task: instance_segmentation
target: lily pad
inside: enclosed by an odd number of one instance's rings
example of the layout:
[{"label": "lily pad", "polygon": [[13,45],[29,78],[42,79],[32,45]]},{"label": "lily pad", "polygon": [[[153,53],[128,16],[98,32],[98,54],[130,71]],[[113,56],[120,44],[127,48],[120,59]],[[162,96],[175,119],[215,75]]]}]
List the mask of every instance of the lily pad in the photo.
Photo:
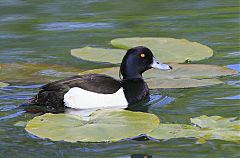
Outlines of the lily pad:
[{"label": "lily pad", "polygon": [[114,47],[124,49],[128,49],[137,46],[145,46],[149,48],[153,53],[156,58],[163,62],[172,62],[183,63],[186,61],[197,61],[205,59],[211,57],[213,54],[213,50],[210,48],[206,46],[196,42],[192,42],[185,39],[164,38],[144,37],[134,37],[130,38],[119,38],[111,40],[111,43]]},{"label": "lily pad", "polygon": [[216,139],[221,140],[230,141],[240,143],[240,131],[238,130],[234,130],[226,128],[220,128],[218,129],[213,130],[209,130],[209,133],[212,133],[204,136],[205,137],[201,137],[204,138],[206,140]]},{"label": "lily pad", "polygon": [[240,142],[239,121],[234,118],[225,118],[218,116],[202,116],[191,119],[191,122],[196,125],[176,124],[159,124],[159,120],[157,116],[148,113],[125,111],[127,110],[99,110],[91,115],[89,121],[83,120],[80,116],[65,114],[52,114],[48,113],[34,118],[28,122],[25,129],[30,133],[41,138],[47,138],[57,142],[62,140],[70,142],[75,142],[79,141],[84,142],[113,142],[129,138],[133,138],[143,134],[155,139],[165,140],[175,138],[194,138],[198,139],[198,143],[205,143],[207,140],[216,139],[236,142]]},{"label": "lily pad", "polygon": [[199,79],[185,78],[169,79],[153,78],[151,79],[147,79],[145,80],[147,83],[150,89],[165,88],[188,88],[201,87],[214,85],[218,84],[222,84],[223,82],[217,79]]},{"label": "lily pad", "polygon": [[[218,84],[222,83],[223,82],[217,79],[213,79],[213,77],[236,74],[237,72],[233,70],[223,67],[213,65],[193,64],[179,64],[174,63],[170,64],[173,68],[173,70],[167,71],[162,71],[155,69],[150,70],[145,72],[143,76],[148,84],[149,88],[178,88],[197,87]],[[82,74],[95,73],[106,74],[116,78],[118,78],[119,68],[120,67],[112,67],[114,68],[109,68],[90,70],[80,73]]]},{"label": "lily pad", "polygon": [[160,71],[156,69],[153,69],[149,71],[146,71],[146,75],[158,78],[194,78],[199,79],[210,78],[220,76],[225,76],[230,75],[237,74],[237,72],[228,68],[215,65],[196,64],[180,64],[172,63],[170,64],[173,68],[173,70],[167,71]]},{"label": "lily pad", "polygon": [[71,51],[71,55],[78,58],[85,60],[97,62],[105,62],[115,64],[121,63],[122,59],[126,52],[126,50],[116,49],[109,49],[99,48],[87,47],[83,47],[85,48],[72,49]]},{"label": "lily pad", "polygon": [[205,134],[201,133],[200,128],[194,126],[182,124],[160,124],[159,127],[147,134],[149,136],[156,139],[164,139],[181,138],[188,138],[192,137],[195,138]]},{"label": "lily pad", "polygon": [[39,64],[38,64],[0,64],[0,71],[1,81],[5,81],[9,83],[14,82],[34,83],[39,83],[48,82],[60,79],[78,74],[80,70],[77,68],[73,67],[69,67],[62,65]]},{"label": "lily pad", "polygon": [[48,113],[40,116],[38,116],[29,121],[25,129],[30,133],[37,136],[41,138],[48,138],[54,141],[58,141],[62,140],[70,142],[75,142],[79,141],[86,142],[99,142],[118,141],[123,139],[130,138],[143,134],[147,133],[158,127],[160,121],[159,121],[158,117],[152,114],[139,112],[134,112],[123,110],[99,110],[91,115],[88,121],[83,120],[80,116],[71,115],[67,114],[52,114]]},{"label": "lily pad", "polygon": [[150,137],[157,139],[162,139],[183,138],[197,138],[199,143],[203,143],[207,140],[213,139],[217,139],[229,141],[239,142],[240,140],[240,130],[239,126],[240,124],[239,120],[236,120],[236,118],[225,118],[218,116],[211,116],[209,117],[204,115],[199,117],[193,118],[191,120],[192,123],[196,125],[196,126],[181,124],[160,124],[159,127],[147,134]]},{"label": "lily pad", "polygon": [[0,83],[0,88],[3,87],[5,87],[9,85],[9,84],[1,82]]},{"label": "lily pad", "polygon": [[191,118],[191,123],[192,123],[202,128],[216,129],[217,128],[228,128],[239,129],[240,131],[240,120],[235,120],[237,119],[236,117],[228,118],[224,118],[220,116],[208,116],[204,115],[199,117],[193,118]]}]

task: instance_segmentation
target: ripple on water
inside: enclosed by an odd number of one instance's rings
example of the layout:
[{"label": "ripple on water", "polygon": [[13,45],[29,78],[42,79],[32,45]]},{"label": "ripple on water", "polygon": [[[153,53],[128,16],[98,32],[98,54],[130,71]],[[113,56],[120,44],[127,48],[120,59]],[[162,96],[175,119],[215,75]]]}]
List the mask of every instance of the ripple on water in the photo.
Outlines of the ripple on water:
[{"label": "ripple on water", "polygon": [[148,104],[150,105],[149,110],[156,109],[163,107],[169,104],[175,100],[175,98],[167,96],[157,95],[155,95],[151,94],[150,96],[150,100]]},{"label": "ripple on water", "polygon": [[20,116],[26,112],[20,108],[19,109],[19,105],[25,102],[31,98],[35,94],[32,90],[41,86],[43,86],[38,84],[36,85],[17,85],[1,88],[0,95],[0,120],[7,120],[15,118]]},{"label": "ripple on water", "polygon": [[231,96],[220,98],[215,98],[218,99],[230,99],[231,101],[231,99],[235,100],[240,99],[240,95],[234,95],[236,96]]},{"label": "ripple on water", "polygon": [[22,6],[27,5],[27,2],[25,2],[21,0],[1,0],[0,2],[0,6],[3,7],[7,7]]},{"label": "ripple on water", "polygon": [[0,110],[1,112],[5,111],[9,111],[17,108],[19,106],[13,105],[6,105],[4,106],[0,106]]},{"label": "ripple on water", "polygon": [[5,39],[3,40],[10,39],[18,39],[26,37],[27,36],[12,34],[14,33],[0,33],[0,39]]},{"label": "ripple on water", "polygon": [[240,52],[233,52],[229,53],[226,55],[224,56],[227,57],[239,57],[240,56]]},{"label": "ripple on water", "polygon": [[114,24],[110,23],[99,22],[93,23],[75,22],[55,22],[53,23],[40,24],[36,27],[40,30],[47,31],[74,31],[81,30],[98,29],[103,29],[112,28]]},{"label": "ripple on water", "polygon": [[67,77],[73,75],[75,75],[75,73],[71,72],[61,72],[54,70],[43,70],[36,73],[37,74],[46,76],[50,76],[51,78],[51,76],[60,77]]},{"label": "ripple on water", "polygon": [[[227,65],[227,68],[233,69],[234,70],[240,72],[240,64],[230,64],[232,65]],[[240,56],[240,53],[239,54]]]},{"label": "ripple on water", "polygon": [[31,19],[33,18],[26,15],[16,14],[11,14],[6,16],[1,16],[0,19],[1,24],[5,24],[7,22],[15,22],[19,20],[24,20]]},{"label": "ripple on water", "polygon": [[8,119],[15,118],[23,114],[24,113],[26,112],[22,110],[23,111],[18,111],[12,114],[11,114],[4,116],[0,117],[0,120],[4,120]]}]

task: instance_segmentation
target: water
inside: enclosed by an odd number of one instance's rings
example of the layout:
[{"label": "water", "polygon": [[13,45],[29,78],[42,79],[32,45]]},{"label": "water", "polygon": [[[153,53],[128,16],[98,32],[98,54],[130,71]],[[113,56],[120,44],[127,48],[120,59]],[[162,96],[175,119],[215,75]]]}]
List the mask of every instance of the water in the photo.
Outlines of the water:
[{"label": "water", "polygon": [[[57,0],[43,0],[38,2],[27,0],[0,0],[0,63],[37,63],[60,64],[87,69],[88,65],[69,55],[70,49],[88,46],[107,47],[111,48],[109,41],[114,38],[140,36],[183,38],[209,45],[214,51],[214,57],[198,62],[204,64],[226,65],[239,71],[240,51],[240,27],[239,0],[205,0],[201,1],[187,0],[183,1],[173,0],[140,0],[136,1],[96,0],[69,1]],[[23,82],[21,83],[13,83],[9,86],[0,89],[0,157],[77,157],[129,157],[134,154],[146,154],[158,157],[240,157],[239,144],[225,141],[213,140],[201,145],[195,143],[195,139],[174,139],[166,141],[143,141],[129,140],[113,143],[78,143],[56,142],[35,138],[25,132],[24,127],[14,126],[17,121],[25,121],[31,119],[34,115],[24,113],[17,105],[32,97],[43,83],[34,85]],[[151,90],[150,111],[159,116],[162,122],[169,123],[189,123],[189,118],[204,115],[218,115],[226,117],[239,116],[240,107],[239,92],[239,75],[220,77],[224,84],[220,85],[200,88]],[[173,100],[165,99],[165,97],[176,98]]]}]

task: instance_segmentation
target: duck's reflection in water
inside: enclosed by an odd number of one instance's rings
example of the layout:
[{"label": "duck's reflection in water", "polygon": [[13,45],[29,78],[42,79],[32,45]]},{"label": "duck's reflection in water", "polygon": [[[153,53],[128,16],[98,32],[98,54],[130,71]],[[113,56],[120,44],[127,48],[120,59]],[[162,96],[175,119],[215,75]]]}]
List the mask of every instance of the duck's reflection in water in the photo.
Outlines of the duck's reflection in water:
[{"label": "duck's reflection in water", "polygon": [[[138,104],[134,104],[127,106],[129,107],[124,110],[135,111],[144,112],[148,112],[153,109],[156,108],[160,108],[170,103],[176,99],[171,97],[159,95],[154,94],[152,95],[151,95],[142,101],[137,103]],[[90,117],[92,113],[98,110],[101,110],[101,108],[93,108],[81,110],[81,109],[66,108],[65,111],[65,113],[75,115],[81,116],[84,120],[89,120]],[[104,110],[112,110],[123,109],[120,107],[107,107],[109,108],[104,108]]]},{"label": "duck's reflection in water", "polygon": [[167,96],[157,95],[158,94],[153,94],[149,96],[149,97],[142,101],[136,104],[130,105],[126,110],[136,111],[147,112],[148,112],[155,108],[159,108],[163,107],[168,104],[169,104],[175,100],[175,98]]},{"label": "duck's reflection in water", "polygon": [[146,154],[133,154],[133,156],[132,154],[130,158],[152,158],[152,155]]}]

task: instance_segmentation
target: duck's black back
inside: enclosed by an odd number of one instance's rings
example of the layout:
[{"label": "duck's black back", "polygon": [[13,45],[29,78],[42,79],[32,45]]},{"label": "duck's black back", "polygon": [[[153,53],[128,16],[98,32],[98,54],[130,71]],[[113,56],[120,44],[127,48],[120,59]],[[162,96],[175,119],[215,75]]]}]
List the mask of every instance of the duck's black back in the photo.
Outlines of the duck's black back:
[{"label": "duck's black back", "polygon": [[[47,109],[47,111],[54,112],[63,112],[64,110],[64,101],[63,103],[64,96],[70,89],[74,87],[78,87],[88,91],[104,94],[110,94],[114,93],[120,89],[121,85],[120,81],[117,80],[109,76],[98,74],[89,74],[87,75],[75,76],[65,79],[50,83],[43,86],[39,92],[31,102],[31,104],[33,104],[41,106],[45,106]],[[93,98],[88,98],[91,99],[95,99]]]}]

